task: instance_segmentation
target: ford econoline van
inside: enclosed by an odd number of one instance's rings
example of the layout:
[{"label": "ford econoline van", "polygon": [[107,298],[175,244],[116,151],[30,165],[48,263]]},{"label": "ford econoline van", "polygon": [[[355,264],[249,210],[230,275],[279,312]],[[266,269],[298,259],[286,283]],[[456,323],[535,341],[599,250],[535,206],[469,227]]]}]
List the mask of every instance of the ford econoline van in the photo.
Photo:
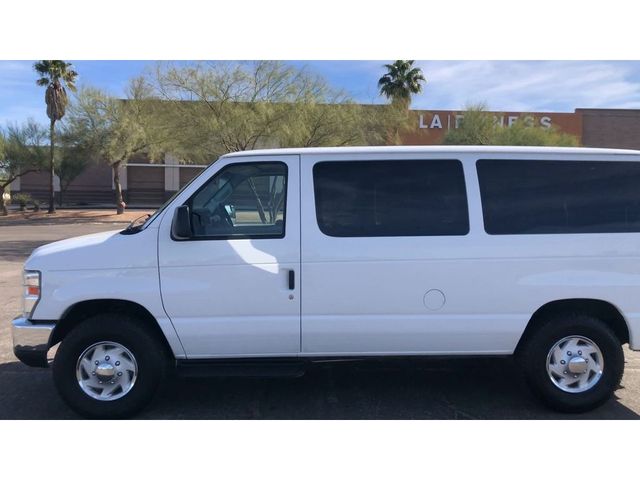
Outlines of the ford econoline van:
[{"label": "ford econoline van", "polygon": [[69,239],[40,247],[25,261],[23,314],[13,322],[14,354],[27,365],[46,367],[48,350],[59,343],[52,366],[56,388],[67,403],[83,416],[108,418],[129,416],[145,406],[168,369],[199,369],[215,374],[300,374],[309,362],[390,357],[514,355],[533,390],[549,407],[564,411],[585,411],[608,401],[622,378],[624,363],[622,344],[640,350],[640,151],[573,148],[452,147],[368,147],[264,150],[233,153],[221,157],[149,218],[133,223],[127,229]]}]

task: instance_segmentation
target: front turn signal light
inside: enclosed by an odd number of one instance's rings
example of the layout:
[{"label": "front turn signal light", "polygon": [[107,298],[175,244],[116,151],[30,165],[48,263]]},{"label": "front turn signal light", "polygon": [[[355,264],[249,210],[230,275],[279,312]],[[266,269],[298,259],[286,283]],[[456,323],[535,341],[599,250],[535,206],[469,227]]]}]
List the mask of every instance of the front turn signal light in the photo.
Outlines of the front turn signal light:
[{"label": "front turn signal light", "polygon": [[39,271],[24,271],[23,278],[23,285],[24,289],[23,300],[23,314],[25,318],[30,318],[33,311],[41,295],[41,276]]}]

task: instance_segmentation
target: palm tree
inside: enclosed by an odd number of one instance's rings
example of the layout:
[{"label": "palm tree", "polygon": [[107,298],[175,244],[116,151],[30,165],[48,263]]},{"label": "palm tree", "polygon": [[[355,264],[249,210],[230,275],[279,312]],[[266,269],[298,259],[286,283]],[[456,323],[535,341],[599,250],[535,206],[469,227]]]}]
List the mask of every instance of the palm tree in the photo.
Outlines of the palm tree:
[{"label": "palm tree", "polygon": [[50,165],[49,206],[48,213],[55,213],[54,192],[54,152],[55,130],[55,122],[63,118],[68,103],[68,99],[65,86],[72,91],[76,91],[75,82],[78,73],[71,68],[72,64],[59,60],[43,60],[34,64],[35,71],[39,74],[40,78],[36,81],[37,85],[46,87],[45,98],[45,102],[47,106],[47,115],[50,120]]},{"label": "palm tree", "polygon": [[388,72],[378,80],[378,85],[381,94],[392,100],[392,104],[405,106],[407,109],[411,103],[411,94],[416,94],[422,91],[422,87],[421,82],[427,81],[419,67],[413,67],[414,60],[397,60],[393,63],[384,65]]}]

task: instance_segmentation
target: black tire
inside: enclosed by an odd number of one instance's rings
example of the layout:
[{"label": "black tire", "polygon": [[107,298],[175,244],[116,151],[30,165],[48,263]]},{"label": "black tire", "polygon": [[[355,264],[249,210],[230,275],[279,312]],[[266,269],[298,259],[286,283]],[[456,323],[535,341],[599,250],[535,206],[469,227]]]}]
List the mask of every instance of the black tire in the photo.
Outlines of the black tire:
[{"label": "black tire", "polygon": [[[569,315],[552,315],[529,336],[519,354],[519,361],[525,373],[528,383],[533,391],[542,402],[554,410],[570,413],[578,413],[594,409],[609,400],[619,385],[624,371],[624,356],[620,340],[606,324],[597,318],[583,314],[571,314]],[[581,336],[589,339],[596,344],[602,353],[604,362],[600,379],[589,389],[583,392],[565,392],[553,383],[547,371],[547,356],[555,343],[568,336]]]},{"label": "black tire", "polygon": [[[146,406],[150,401],[166,373],[169,360],[163,344],[155,332],[126,315],[108,313],[94,316],[82,322],[66,335],[59,347],[54,359],[53,368],[53,376],[55,385],[62,398],[74,411],[87,418],[113,419],[130,417]],[[138,368],[138,376],[130,391],[122,397],[114,400],[108,401],[94,399],[82,390],[76,376],[76,367],[81,354],[90,346],[103,341],[117,342],[127,348],[135,357]]]}]

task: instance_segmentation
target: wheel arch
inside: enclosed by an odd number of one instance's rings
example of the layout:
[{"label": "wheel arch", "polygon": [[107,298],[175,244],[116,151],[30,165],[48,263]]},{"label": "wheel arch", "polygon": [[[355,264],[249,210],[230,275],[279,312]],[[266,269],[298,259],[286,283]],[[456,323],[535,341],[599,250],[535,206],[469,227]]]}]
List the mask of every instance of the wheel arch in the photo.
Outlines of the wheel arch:
[{"label": "wheel arch", "polygon": [[560,314],[579,313],[590,315],[599,319],[611,328],[622,344],[629,343],[630,334],[628,325],[624,317],[618,308],[611,303],[607,301],[599,299],[583,298],[571,298],[551,301],[543,305],[536,310],[531,317],[516,347],[515,351],[516,355],[534,331],[552,315]]},{"label": "wheel arch", "polygon": [[50,348],[63,340],[68,333],[85,320],[97,314],[109,313],[124,314],[136,319],[136,321],[146,326],[156,335],[163,345],[165,352],[170,358],[174,358],[173,352],[156,318],[143,306],[135,302],[129,300],[115,299],[93,299],[79,302],[68,308],[57,323],[53,331],[50,341]]}]

